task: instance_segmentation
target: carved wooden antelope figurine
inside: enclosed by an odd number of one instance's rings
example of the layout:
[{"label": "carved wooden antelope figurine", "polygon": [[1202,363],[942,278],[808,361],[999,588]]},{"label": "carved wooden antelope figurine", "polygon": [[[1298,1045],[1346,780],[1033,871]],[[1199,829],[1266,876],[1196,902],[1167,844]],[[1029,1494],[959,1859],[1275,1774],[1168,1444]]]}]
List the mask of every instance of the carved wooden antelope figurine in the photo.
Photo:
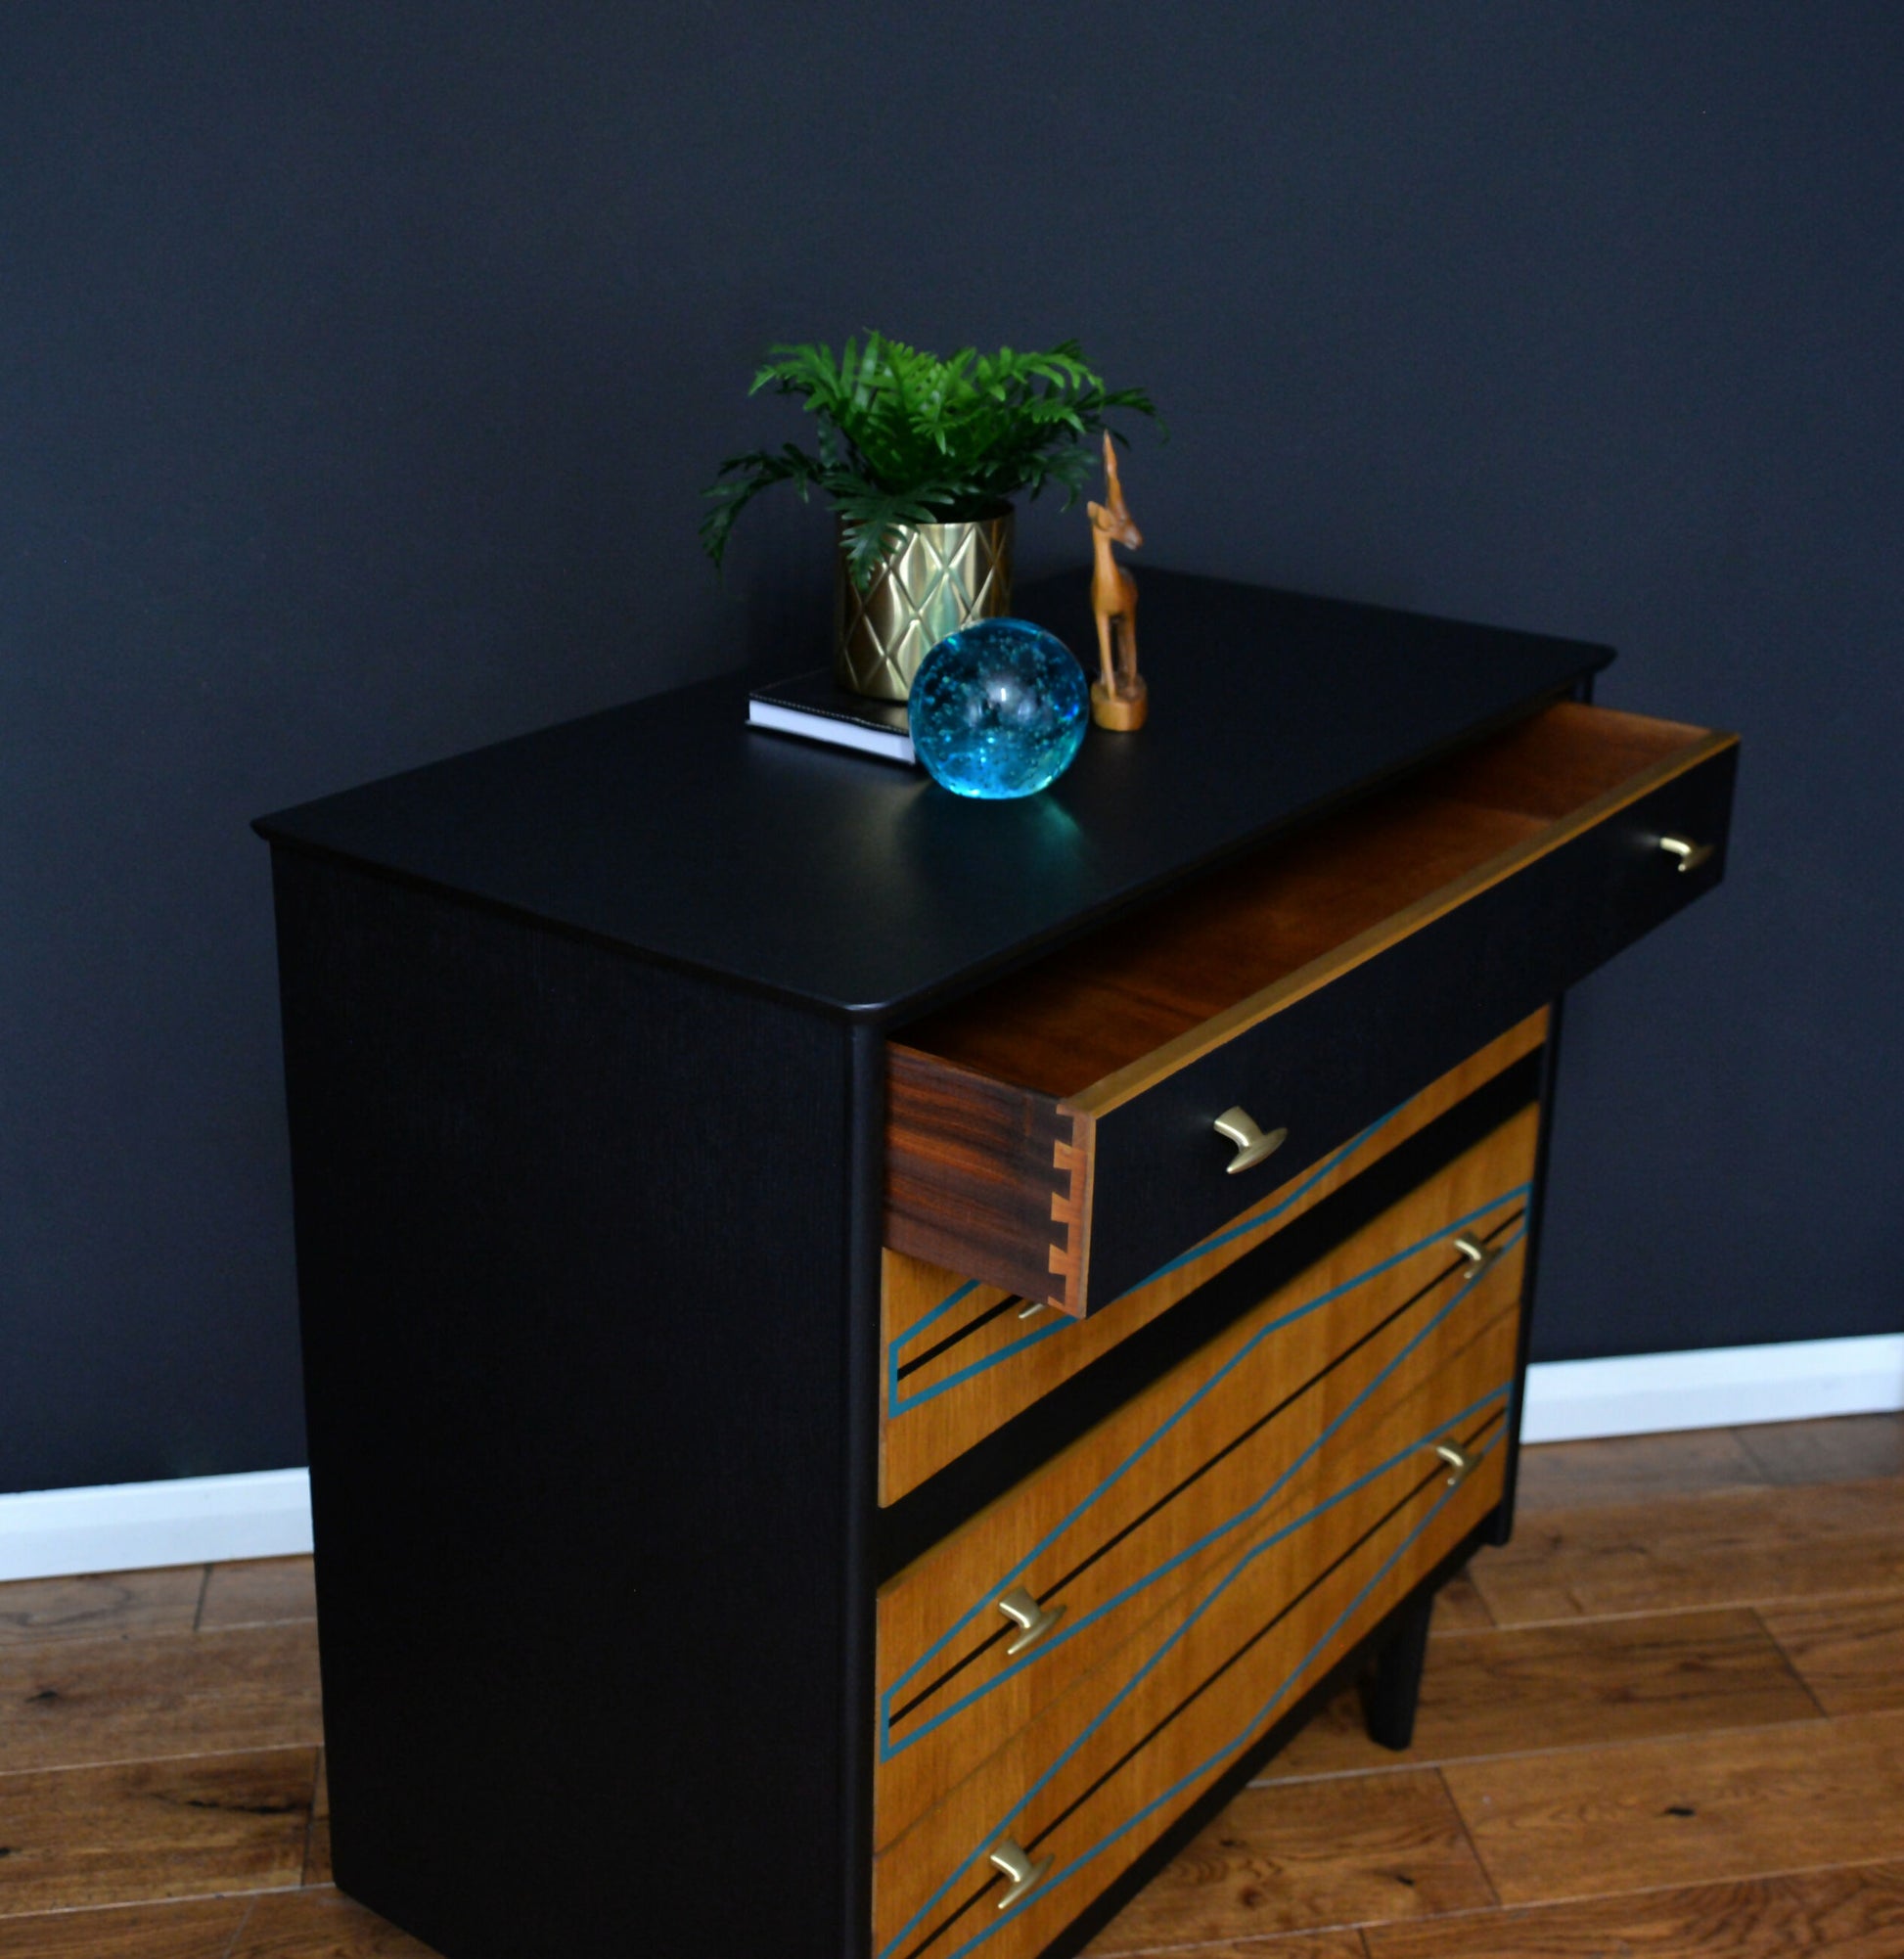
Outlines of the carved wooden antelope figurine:
[{"label": "carved wooden antelope figurine", "polygon": [[1094,562],[1092,596],[1101,656],[1102,679],[1091,686],[1093,721],[1100,727],[1123,733],[1143,726],[1148,712],[1147,686],[1138,671],[1135,621],[1138,590],[1134,578],[1112,556],[1113,541],[1134,549],[1142,546],[1142,535],[1124,501],[1111,435],[1107,430],[1103,438],[1108,486],[1108,506],[1089,501],[1087,508],[1093,528]]}]

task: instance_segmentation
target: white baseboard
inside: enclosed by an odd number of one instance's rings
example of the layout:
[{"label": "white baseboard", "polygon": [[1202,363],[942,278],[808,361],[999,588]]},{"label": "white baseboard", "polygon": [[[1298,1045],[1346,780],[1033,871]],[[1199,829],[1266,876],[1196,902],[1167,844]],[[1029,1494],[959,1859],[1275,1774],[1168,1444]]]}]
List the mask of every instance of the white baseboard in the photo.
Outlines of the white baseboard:
[{"label": "white baseboard", "polygon": [[78,1574],[307,1553],[313,1544],[307,1470],[278,1471],[0,1495],[0,1580]]},{"label": "white baseboard", "polygon": [[[1904,1334],[1537,1364],[1528,1370],[1522,1435],[1531,1443],[1904,1410]],[[0,1581],[308,1553],[312,1535],[307,1471],[295,1470],[0,1495]]]},{"label": "white baseboard", "polygon": [[1904,1334],[1684,1351],[1534,1365],[1528,1369],[1521,1434],[1524,1442],[1535,1443],[1904,1410]]}]

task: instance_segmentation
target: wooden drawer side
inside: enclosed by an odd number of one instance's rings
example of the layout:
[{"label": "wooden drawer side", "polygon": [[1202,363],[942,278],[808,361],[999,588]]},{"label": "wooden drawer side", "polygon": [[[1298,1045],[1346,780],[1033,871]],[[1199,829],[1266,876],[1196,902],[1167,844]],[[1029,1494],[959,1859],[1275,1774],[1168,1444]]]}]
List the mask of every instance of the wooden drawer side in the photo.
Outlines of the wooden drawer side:
[{"label": "wooden drawer side", "polygon": [[929,1262],[969,1257],[975,1249],[987,1272],[1005,1286],[1034,1299],[1082,1298],[1086,1280],[1091,1151],[1089,1118],[1060,1109],[1056,1100],[943,1064],[894,1043],[888,1045],[884,1241],[895,1251]]}]

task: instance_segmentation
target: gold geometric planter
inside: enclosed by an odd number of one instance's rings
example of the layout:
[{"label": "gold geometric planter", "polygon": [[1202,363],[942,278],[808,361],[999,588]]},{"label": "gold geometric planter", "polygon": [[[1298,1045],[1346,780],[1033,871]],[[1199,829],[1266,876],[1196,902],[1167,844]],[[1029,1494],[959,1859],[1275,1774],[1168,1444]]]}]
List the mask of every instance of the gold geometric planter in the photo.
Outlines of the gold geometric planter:
[{"label": "gold geometric planter", "polygon": [[836,580],[836,678],[842,688],[881,700],[905,701],[921,661],[941,638],[975,619],[1007,615],[1011,602],[1014,513],[1008,504],[975,521],[901,527],[892,551],[880,563],[864,594],[853,583],[843,549],[838,554]]}]

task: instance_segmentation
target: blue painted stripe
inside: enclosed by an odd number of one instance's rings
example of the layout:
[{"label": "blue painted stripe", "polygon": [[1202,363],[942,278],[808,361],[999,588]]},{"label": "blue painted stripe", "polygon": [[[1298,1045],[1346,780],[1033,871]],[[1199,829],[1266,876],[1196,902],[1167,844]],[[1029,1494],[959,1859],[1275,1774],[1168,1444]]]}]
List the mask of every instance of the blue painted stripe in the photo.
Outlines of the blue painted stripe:
[{"label": "blue painted stripe", "polygon": [[908,1404],[900,1403],[898,1382],[899,1355],[901,1347],[932,1325],[954,1306],[976,1290],[978,1281],[966,1280],[913,1326],[887,1344],[888,1414],[895,1416]]},{"label": "blue painted stripe", "polygon": [[[1042,1555],[1263,1343],[1266,1339],[1458,1233],[1492,1212],[1528,1195],[1531,1186],[1518,1186],[1422,1240],[1264,1325],[1065,1517],[905,1669],[882,1697],[881,1725],[883,1749],[889,1733],[889,1709],[892,1699],[968,1625]],[[1465,1295],[1473,1279],[1466,1280],[1447,1304],[1451,1306]],[[1032,1660],[1056,1649],[1055,1643],[1037,1648]]]},{"label": "blue painted stripe", "polygon": [[889,1410],[895,1417],[926,1403],[977,1376],[986,1372],[1033,1345],[1076,1323],[1067,1316],[1061,1313],[1043,1327],[1026,1336],[957,1371],[919,1392],[903,1397],[899,1396],[896,1347],[889,1373]]},{"label": "blue painted stripe", "polygon": [[[1216,1770],[1258,1733],[1304,1674],[1445,1506],[1455,1493],[1445,1489],[1420,1523],[1413,1528],[1296,1664],[1274,1694],[1259,1706],[1237,1734],[1116,1828],[1052,1873],[1033,1894],[1010,1910],[998,1914],[992,1924],[947,1955],[945,1959],[963,1959],[1032,1904],[1080,1871],[1158,1810]],[[1480,1452],[1479,1461],[1491,1454],[1501,1438],[1496,1435]],[[984,1840],[985,1845],[995,1842],[1005,1825]]]},{"label": "blue painted stripe", "polygon": [[948,1310],[976,1289],[978,1281],[967,1279],[925,1316],[894,1341],[893,1345],[905,1344],[929,1328]]},{"label": "blue painted stripe", "polygon": [[[917,1322],[887,1344],[888,1416],[893,1419],[1002,1363],[1071,1323],[1063,1317],[1035,1333],[962,1369],[933,1386],[906,1397],[899,1392],[899,1352],[975,1289],[976,1281],[967,1281]],[[1237,1240],[1267,1228],[1352,1156],[1408,1105],[1404,1104],[1384,1115],[1321,1163],[1295,1190],[1274,1207],[1202,1243],[1167,1262],[1109,1304],[1114,1305],[1165,1276],[1204,1258]]]},{"label": "blue painted stripe", "polygon": [[[995,1843],[1017,1820],[1036,1796],[1077,1752],[1136,1690],[1177,1643],[1185,1637],[1197,1622],[1244,1572],[1261,1551],[1270,1547],[1264,1544],[1239,1564],[1222,1584],[1214,1590],[1144,1663],[1089,1720],[1046,1770],[981,1838],[958,1867],[901,1927],[882,1951],[881,1959],[886,1959],[892,1949],[919,1928],[919,1924],[977,1862],[985,1850],[985,1846]],[[1302,1658],[1267,1702],[1251,1717],[1238,1738],[1227,1744],[1183,1779],[1174,1785],[1135,1816],[1119,1830],[1072,1861],[1062,1871],[1055,1871],[1038,1889],[1040,1895],[1095,1856],[1107,1844],[1111,1844],[1157,1806],[1157,1802],[1166,1802],[1186,1785],[1208,1771],[1208,1766],[1242,1746],[1265,1716],[1289,1691],[1320,1651],[1337,1634],[1347,1619],[1388,1572],[1416,1538],[1432,1524],[1455,1491],[1443,1491],[1423,1520],[1410,1530],[1386,1560],[1375,1570],[1375,1573],[1347,1605],[1332,1625]],[[986,1932],[959,1948],[963,1953],[991,1936],[991,1932]],[[1499,1435],[1481,1450],[1481,1457],[1487,1457],[1499,1439]],[[1016,1912],[1003,1912],[999,1917],[999,1926],[1006,1925]],[[1491,1401],[1506,1395],[1507,1390],[1503,1387],[1487,1397]],[[1435,1432],[1431,1432],[1428,1439],[1433,1439]]]},{"label": "blue painted stripe", "polygon": [[[1031,1664],[1038,1663],[1103,1617],[1224,1536],[1258,1515],[1346,1421],[1352,1418],[1381,1386],[1465,1298],[1477,1275],[1471,1273],[1445,1301],[1264,1492],[1232,1517],[1044,1642],[1038,1648],[943,1709],[895,1745],[890,1736],[890,1708],[893,1698],[910,1677],[911,1668],[883,1695],[880,1742],[881,1758],[888,1760]],[[1502,1251],[1511,1249],[1524,1234],[1524,1225],[1504,1242]],[[977,1610],[996,1597],[995,1590],[987,1590]],[[1108,1479],[1091,1500],[1095,1500],[1113,1479]],[[970,1612],[960,1623],[970,1623]]]},{"label": "blue painted stripe", "polygon": [[[1037,1649],[939,1711],[897,1743],[890,1739],[889,1715],[882,1721],[880,1758],[890,1760],[1024,1670],[1155,1584],[1190,1559],[1257,1517],[1340,1425],[1352,1416],[1386,1376],[1452,1311],[1473,1283],[1471,1278],[1435,1314],[1275,1481],[1247,1506],[1039,1645]],[[1419,1456],[1423,1448],[1506,1392],[1504,1389],[1481,1398],[1288,1523],[1258,1546],[1257,1550],[1284,1540],[1401,1464]],[[1511,1247],[1521,1235],[1519,1231],[1505,1243]],[[884,1699],[889,1705],[892,1689]]]}]

